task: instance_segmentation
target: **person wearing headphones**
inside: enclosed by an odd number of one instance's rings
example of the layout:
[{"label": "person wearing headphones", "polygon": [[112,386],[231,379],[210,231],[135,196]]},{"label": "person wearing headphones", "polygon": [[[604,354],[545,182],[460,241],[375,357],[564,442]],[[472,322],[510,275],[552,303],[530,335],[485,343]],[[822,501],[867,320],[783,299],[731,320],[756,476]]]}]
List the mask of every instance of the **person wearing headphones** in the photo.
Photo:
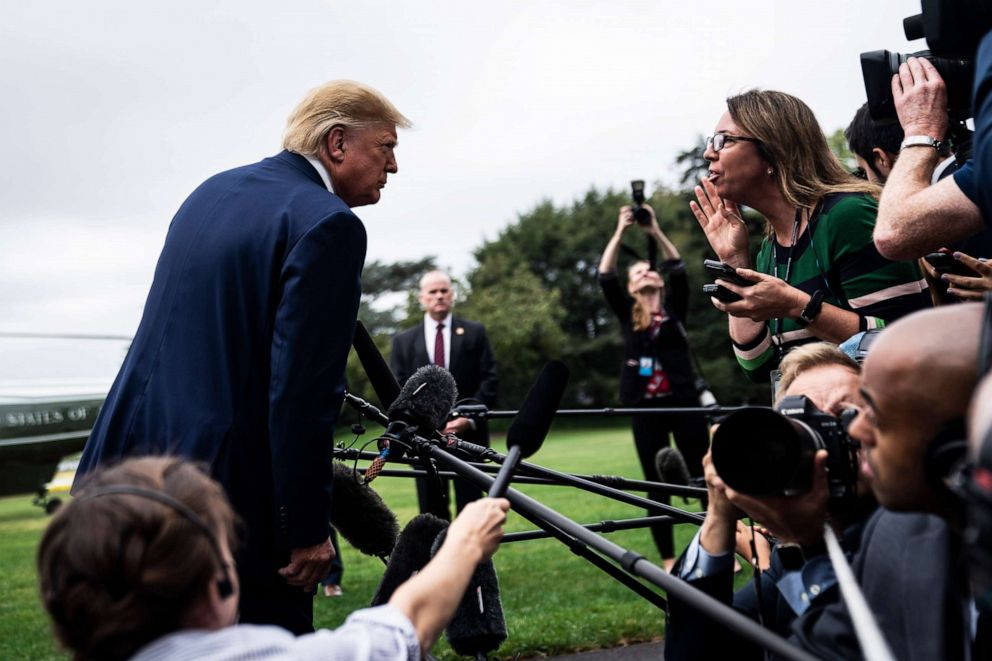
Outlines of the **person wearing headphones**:
[{"label": "person wearing headphones", "polygon": [[210,658],[293,659],[418,659],[429,650],[455,612],[477,564],[489,558],[497,549],[509,503],[504,499],[482,499],[468,505],[449,527],[445,541],[431,563],[396,590],[387,605],[354,611],[338,630],[321,630],[298,637],[284,629],[269,625],[237,625],[239,586],[232,553],[236,545],[234,513],[221,487],[194,465],[178,458],[147,457],[127,460],[117,466],[95,472],[75,496],[52,520],[41,541],[37,562],[42,601],[51,617],[58,640],[78,659],[143,661]]}]

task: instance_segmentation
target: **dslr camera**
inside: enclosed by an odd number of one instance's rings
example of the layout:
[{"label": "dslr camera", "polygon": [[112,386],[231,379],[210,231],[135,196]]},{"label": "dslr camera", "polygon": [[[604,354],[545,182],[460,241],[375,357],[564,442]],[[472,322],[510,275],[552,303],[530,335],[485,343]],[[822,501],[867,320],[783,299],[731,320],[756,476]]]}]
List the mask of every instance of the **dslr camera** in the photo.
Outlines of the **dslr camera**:
[{"label": "dslr camera", "polygon": [[845,428],[853,417],[853,410],[842,419],[821,411],[804,396],[790,396],[782,399],[776,408],[750,407],[734,412],[723,419],[712,439],[711,454],[714,466],[723,481],[732,488],[747,495],[761,497],[798,495],[808,492],[812,486],[814,456],[819,449],[827,449],[828,488],[831,501],[843,501],[853,497],[858,473],[857,451],[861,445],[848,435]]},{"label": "dslr camera", "polygon": [[[992,26],[992,5],[985,0],[921,0],[921,13],[905,18],[903,22],[904,32],[908,41],[925,38],[929,49],[907,54],[879,50],[861,53],[860,58],[870,113],[873,121],[896,121],[895,105],[891,90],[891,77],[898,73],[899,66],[911,57],[925,58],[933,64],[946,83],[951,138],[956,152],[970,152],[970,134],[963,123],[972,116],[971,97],[975,68],[974,55],[980,40]],[[971,154],[965,153],[962,160]]]},{"label": "dslr camera", "polygon": [[631,186],[633,205],[633,213],[635,221],[640,225],[645,226],[650,225],[651,219],[650,212],[643,206],[646,198],[644,193],[645,183],[643,180],[631,180]]}]

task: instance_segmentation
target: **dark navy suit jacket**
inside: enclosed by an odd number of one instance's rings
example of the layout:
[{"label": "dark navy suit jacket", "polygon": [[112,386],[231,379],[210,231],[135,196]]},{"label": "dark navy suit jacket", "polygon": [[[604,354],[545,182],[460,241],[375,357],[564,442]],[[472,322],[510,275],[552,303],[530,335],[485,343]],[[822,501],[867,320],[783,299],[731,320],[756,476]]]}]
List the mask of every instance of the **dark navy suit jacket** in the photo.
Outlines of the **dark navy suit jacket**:
[{"label": "dark navy suit jacket", "polygon": [[174,454],[205,462],[225,489],[248,528],[250,546],[267,552],[312,546],[327,538],[333,428],[343,399],[345,364],[353,336],[361,288],[360,277],[366,251],[366,232],[360,220],[326,188],[317,172],[303,157],[285,151],[273,157],[211,177],[188,197],[171,223],[136,336],[85,447],[79,470],[81,476],[99,465],[135,455]]},{"label": "dark navy suit jacket", "polygon": [[[492,409],[496,404],[498,380],[495,361],[485,329],[482,324],[452,316],[452,326],[449,369],[457,385],[459,398],[474,398]],[[393,337],[390,361],[390,366],[399,383],[403,384],[418,368],[433,363],[427,352],[425,341],[424,321]],[[463,434],[463,440],[488,445],[489,439],[488,428],[484,421],[480,421],[476,430]]]}]

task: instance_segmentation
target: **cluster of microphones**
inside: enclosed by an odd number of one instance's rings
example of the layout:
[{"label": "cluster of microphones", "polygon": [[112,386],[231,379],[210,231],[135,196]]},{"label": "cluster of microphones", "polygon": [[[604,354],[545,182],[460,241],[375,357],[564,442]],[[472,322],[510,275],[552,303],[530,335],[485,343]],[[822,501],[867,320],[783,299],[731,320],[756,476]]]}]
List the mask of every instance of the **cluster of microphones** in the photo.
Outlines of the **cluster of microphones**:
[{"label": "cluster of microphones", "polygon": [[[375,606],[387,603],[397,587],[421,570],[441,547],[449,522],[430,514],[421,514],[411,520],[400,533],[397,517],[369,486],[388,461],[396,461],[407,455],[422,455],[432,440],[450,450],[466,449],[476,454],[487,449],[436,432],[444,426],[459,394],[449,371],[431,364],[417,370],[401,389],[364,327],[360,325],[354,344],[379,399],[387,406],[385,431],[378,440],[379,455],[361,475],[341,461],[335,461],[331,524],[359,552],[387,560],[386,569],[371,603]],[[499,591],[499,582],[491,559],[478,565],[455,614],[444,633],[455,653],[480,658],[499,647],[508,637]],[[546,436],[568,380],[568,370],[562,362],[552,361],[544,368],[507,431],[508,452],[488,492],[491,497],[504,497],[518,463],[538,450]]]}]

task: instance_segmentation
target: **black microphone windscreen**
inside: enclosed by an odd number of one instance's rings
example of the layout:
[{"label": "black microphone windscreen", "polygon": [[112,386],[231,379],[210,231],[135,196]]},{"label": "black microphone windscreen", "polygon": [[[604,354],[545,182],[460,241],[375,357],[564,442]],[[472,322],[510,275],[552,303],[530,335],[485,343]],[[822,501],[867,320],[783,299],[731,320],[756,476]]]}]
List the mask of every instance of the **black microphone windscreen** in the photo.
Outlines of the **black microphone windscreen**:
[{"label": "black microphone windscreen", "polygon": [[387,411],[390,422],[398,420],[417,425],[422,434],[428,434],[437,429],[442,429],[445,425],[449,414],[458,396],[456,384],[450,372],[443,368],[435,365],[426,365],[415,371],[407,381]]},{"label": "black microphone windscreen", "polygon": [[430,561],[432,545],[439,533],[447,528],[448,522],[430,514],[422,514],[413,518],[404,528],[395,544],[382,579],[371,602],[371,607],[387,603],[396,589],[416,572],[420,571]]},{"label": "black microphone windscreen", "polygon": [[[445,637],[452,648],[458,655],[474,657],[495,650],[507,639],[507,629],[499,592],[499,584],[493,561],[490,559],[477,565],[455,613],[445,629]],[[436,554],[443,543],[446,533],[444,529],[433,543],[432,555]]]},{"label": "black microphone windscreen", "polygon": [[661,482],[678,485],[688,485],[690,481],[690,475],[685,461],[680,451],[673,447],[668,446],[660,449],[655,457],[655,465]]},{"label": "black microphone windscreen", "polygon": [[361,483],[352,470],[340,461],[333,461],[333,484],[330,511],[330,523],[351,545],[364,554],[381,557],[390,555],[399,535],[399,525],[396,517],[376,492],[367,485]]},{"label": "black microphone windscreen", "polygon": [[353,345],[360,362],[382,407],[389,407],[400,393],[400,386],[364,324],[357,320],[353,341]]},{"label": "black microphone windscreen", "polygon": [[508,447],[519,446],[523,457],[529,457],[538,450],[546,437],[568,381],[569,371],[566,365],[560,361],[550,361],[545,365],[508,428],[506,440]]}]

